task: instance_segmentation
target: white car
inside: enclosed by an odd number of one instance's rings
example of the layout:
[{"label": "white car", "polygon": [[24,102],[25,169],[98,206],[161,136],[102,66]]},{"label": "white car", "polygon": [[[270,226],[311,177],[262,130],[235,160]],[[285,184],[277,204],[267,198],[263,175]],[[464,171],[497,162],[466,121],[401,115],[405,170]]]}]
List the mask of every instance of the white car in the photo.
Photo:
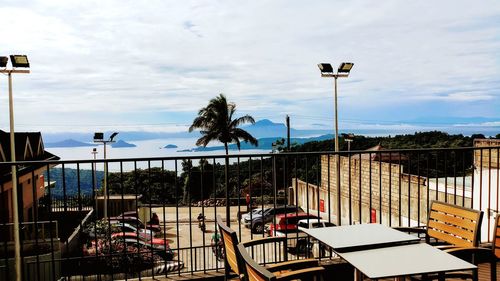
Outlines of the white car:
[{"label": "white car", "polygon": [[316,239],[310,238],[301,230],[313,228],[328,227],[334,227],[335,225],[327,220],[321,219],[302,219],[297,222],[297,229],[298,231],[286,234],[279,231],[275,231],[275,236],[287,236],[287,247],[291,249],[295,250],[296,253],[303,254],[307,252],[313,251],[314,256],[319,255],[320,251],[319,243]]},{"label": "white car", "polygon": [[[249,227],[250,223],[250,218],[255,216],[258,215],[260,216],[262,213],[263,209],[261,208],[256,208],[249,212],[242,215],[241,216],[241,224],[247,227]],[[265,211],[268,208],[264,208]]]},{"label": "white car", "polygon": [[111,232],[115,233],[122,232],[130,233],[130,232],[134,233],[138,233],[143,234],[147,236],[154,236],[155,233],[148,229],[138,229],[135,227],[127,223],[115,223],[111,225],[113,231]]}]

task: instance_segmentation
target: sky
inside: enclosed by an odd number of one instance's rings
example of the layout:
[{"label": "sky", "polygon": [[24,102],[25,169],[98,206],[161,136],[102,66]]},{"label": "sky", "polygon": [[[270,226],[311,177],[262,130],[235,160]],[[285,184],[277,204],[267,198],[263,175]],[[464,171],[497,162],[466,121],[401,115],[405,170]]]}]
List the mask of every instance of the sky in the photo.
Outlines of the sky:
[{"label": "sky", "polygon": [[[259,0],[251,1],[228,0],[224,1],[114,0],[84,1],[60,0],[27,1],[23,0],[0,0],[0,35],[0,56],[27,54],[31,65],[31,73],[13,75],[14,110],[16,131],[37,131],[48,132],[112,130],[183,131],[189,126],[199,110],[220,92],[237,105],[237,115],[251,114],[255,119],[267,119],[281,123],[288,114],[294,128],[332,128],[334,119],[333,79],[321,77],[316,64],[324,62],[336,66],[342,62],[354,62],[350,77],[338,79],[338,107],[340,128],[409,127],[430,127],[440,125],[492,126],[500,128],[500,0],[470,1],[455,0],[435,1],[330,1]],[[0,129],[7,131],[9,127],[7,77],[0,75]]]}]

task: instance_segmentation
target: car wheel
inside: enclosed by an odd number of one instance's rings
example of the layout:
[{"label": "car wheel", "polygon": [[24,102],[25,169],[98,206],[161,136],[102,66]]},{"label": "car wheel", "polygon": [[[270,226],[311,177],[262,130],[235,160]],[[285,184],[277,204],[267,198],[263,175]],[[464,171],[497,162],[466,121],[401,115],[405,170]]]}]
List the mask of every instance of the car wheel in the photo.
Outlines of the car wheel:
[{"label": "car wheel", "polygon": [[253,232],[256,233],[263,233],[263,230],[264,228],[262,223],[255,223],[253,228]]},{"label": "car wheel", "polygon": [[297,254],[304,254],[308,252],[309,250],[308,244],[307,241],[303,240],[300,240],[297,242],[296,249]]}]

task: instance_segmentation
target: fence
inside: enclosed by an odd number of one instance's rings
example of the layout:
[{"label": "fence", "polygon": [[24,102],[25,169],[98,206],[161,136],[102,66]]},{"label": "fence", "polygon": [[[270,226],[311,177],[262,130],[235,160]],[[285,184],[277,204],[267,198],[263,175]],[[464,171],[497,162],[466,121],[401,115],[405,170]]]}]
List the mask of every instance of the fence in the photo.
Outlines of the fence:
[{"label": "fence", "polygon": [[[485,211],[482,229],[482,240],[490,241],[492,217],[499,211],[499,147],[370,151],[262,154],[230,156],[211,156],[39,162],[22,162],[24,166],[37,163],[45,165],[44,177],[47,182],[55,182],[54,187],[46,189],[43,199],[33,201],[32,218],[22,217],[23,221],[58,223],[58,231],[51,231],[49,237],[63,249],[69,245],[82,245],[75,250],[58,252],[54,251],[48,256],[36,251],[22,251],[25,280],[52,280],[64,276],[67,280],[118,279],[161,275],[165,276],[216,270],[221,271],[224,265],[217,257],[218,247],[214,245],[219,237],[215,224],[216,215],[221,215],[231,227],[237,231],[240,242],[269,235],[252,231],[266,229],[265,224],[279,224],[283,215],[275,217],[273,211],[287,202],[335,224],[347,224],[375,222],[393,226],[424,225],[431,200],[440,200]],[[283,233],[288,239],[306,239],[309,247],[303,247],[303,252],[290,248],[289,259],[299,259],[307,256],[330,255],[327,251],[314,249],[314,242],[300,236],[296,230]],[[9,252],[0,264],[0,280],[10,280],[14,273],[6,267],[13,254]],[[10,211],[1,208],[1,226],[9,223]],[[1,185],[1,195],[10,198],[8,184]],[[255,208],[263,209],[263,214],[249,212],[246,221],[240,216]],[[150,234],[145,228],[161,230],[154,239],[148,238]],[[107,164],[106,182],[96,177],[96,172],[102,173]],[[107,200],[108,220],[103,220],[105,205],[95,201]],[[0,246],[7,249],[11,239],[2,239]],[[205,216],[203,232],[197,218]],[[39,188],[36,180],[32,180],[33,189]],[[70,235],[78,228],[81,235]],[[84,224],[81,219],[92,212]],[[28,241],[27,237],[22,237],[21,245]],[[284,213],[293,207],[286,205]],[[119,222],[128,224],[118,228]],[[28,193],[20,198],[29,198]]]}]

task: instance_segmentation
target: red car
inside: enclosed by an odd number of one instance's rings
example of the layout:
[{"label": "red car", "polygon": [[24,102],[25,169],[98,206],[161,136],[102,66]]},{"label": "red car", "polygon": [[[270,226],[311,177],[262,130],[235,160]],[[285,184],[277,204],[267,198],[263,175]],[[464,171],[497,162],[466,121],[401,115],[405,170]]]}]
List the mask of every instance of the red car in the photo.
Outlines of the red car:
[{"label": "red car", "polygon": [[117,241],[123,242],[127,245],[132,245],[137,246],[141,248],[146,248],[152,250],[157,254],[161,256],[167,260],[171,260],[173,257],[173,253],[169,245],[168,241],[164,239],[151,237],[151,235],[147,233],[140,233],[138,234],[134,232],[119,232],[111,234],[111,239]]},{"label": "red car", "polygon": [[290,214],[286,214],[278,215],[276,219],[278,223],[274,224],[270,224],[269,231],[269,236],[275,236],[275,232],[278,231],[285,233],[288,232],[295,232],[298,230],[297,225],[299,220],[308,219],[322,219],[316,215],[311,214],[307,213],[299,213],[297,214],[293,213]]}]

